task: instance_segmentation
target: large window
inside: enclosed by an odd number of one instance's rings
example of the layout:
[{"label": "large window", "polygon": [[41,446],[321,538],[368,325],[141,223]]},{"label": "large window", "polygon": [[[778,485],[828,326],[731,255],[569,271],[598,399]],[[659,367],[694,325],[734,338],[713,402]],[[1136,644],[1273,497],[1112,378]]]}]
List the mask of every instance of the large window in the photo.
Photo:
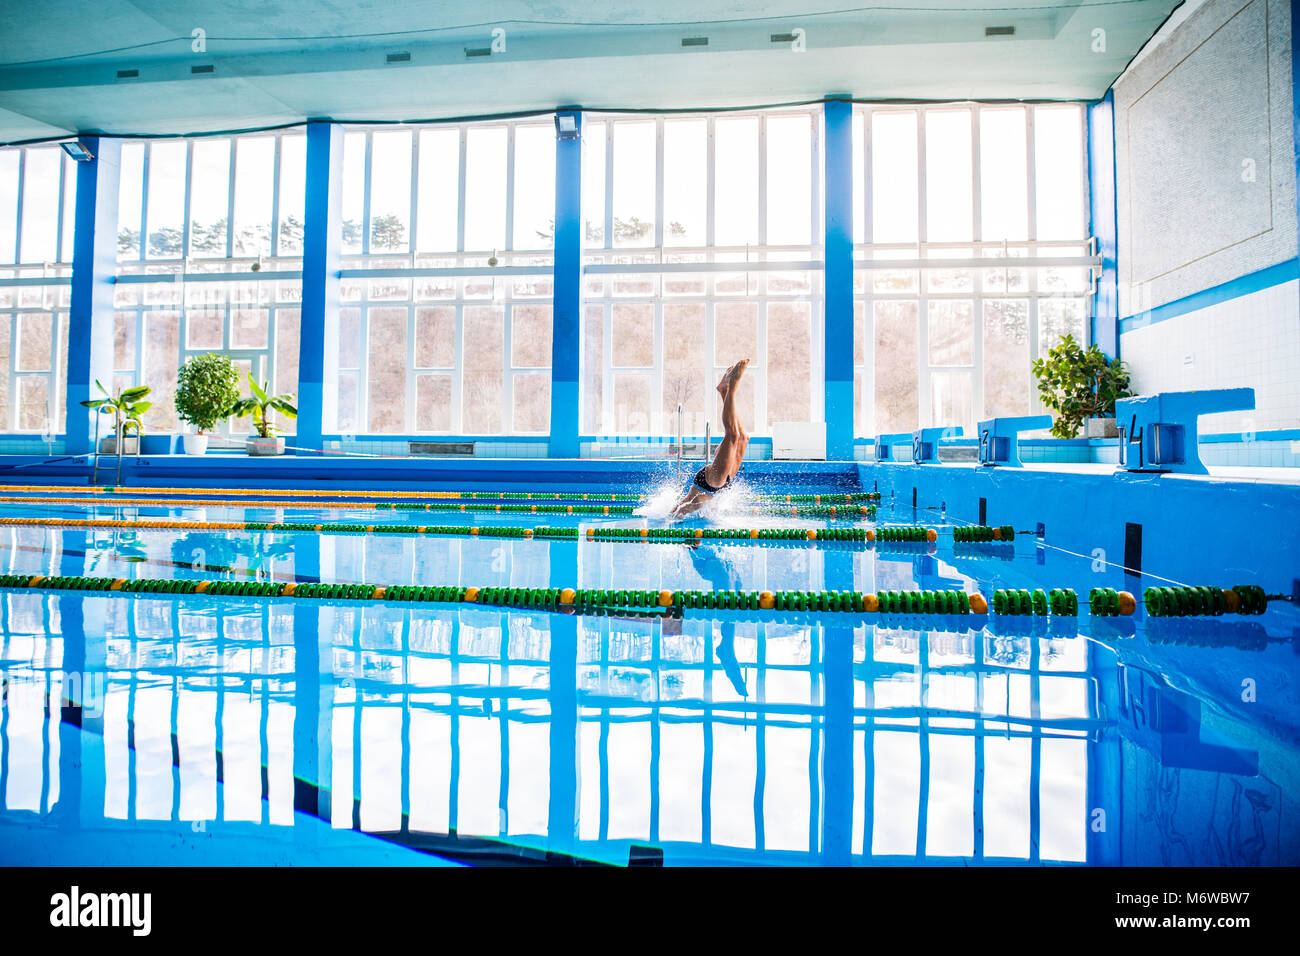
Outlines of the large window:
[{"label": "large window", "polygon": [[[1086,343],[1090,270],[1079,262],[1088,256],[1083,108],[1072,104],[1040,106],[951,104],[933,107],[863,106],[855,111],[855,434],[862,435],[909,431],[921,426],[973,425],[983,417],[1028,414],[1038,409],[1028,364],[1067,333]],[[996,265],[981,267],[980,259],[998,259]]]},{"label": "large window", "polygon": [[[305,136],[300,130],[286,133],[125,143],[122,148],[118,235],[119,263],[115,296],[114,387],[145,383],[153,389],[147,424],[156,429],[180,429],[174,405],[177,368],[191,356],[212,351],[229,355],[242,370],[281,393],[297,392],[305,183]],[[224,424],[226,435],[247,435],[253,430],[248,418]],[[295,423],[280,416],[275,422],[283,431],[293,432]],[[261,271],[266,278],[249,278],[253,270]]]},{"label": "large window", "polygon": [[822,418],[821,369],[822,278],[819,216],[820,111],[794,111],[673,117],[588,117],[583,130],[583,205],[585,261],[582,349],[583,435],[676,435],[680,406],[684,434],[698,436],[720,415],[720,401],[714,387],[724,370],[740,357],[753,360],[738,397],[742,423],[762,435],[773,422],[809,422]]},{"label": "large window", "polygon": [[0,149],[0,430],[53,436],[64,428],[67,338],[76,178],[74,162],[56,145]]},{"label": "large window", "polygon": [[337,430],[340,434],[457,435],[538,434],[549,431],[554,221],[555,146],[553,122],[545,120],[451,126],[351,129],[345,135],[343,212],[344,274],[340,337]]}]

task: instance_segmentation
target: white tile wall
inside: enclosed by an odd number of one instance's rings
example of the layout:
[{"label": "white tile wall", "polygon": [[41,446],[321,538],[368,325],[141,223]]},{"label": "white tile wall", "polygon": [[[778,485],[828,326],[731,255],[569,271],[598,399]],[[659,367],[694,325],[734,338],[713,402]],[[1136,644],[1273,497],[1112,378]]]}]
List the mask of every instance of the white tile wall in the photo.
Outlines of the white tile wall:
[{"label": "white tile wall", "polygon": [[1119,352],[1132,371],[1132,389],[1139,394],[1216,388],[1253,387],[1256,391],[1256,411],[1224,413],[1202,417],[1200,427],[1203,433],[1256,431],[1300,426],[1300,283],[1293,281],[1122,334]]}]

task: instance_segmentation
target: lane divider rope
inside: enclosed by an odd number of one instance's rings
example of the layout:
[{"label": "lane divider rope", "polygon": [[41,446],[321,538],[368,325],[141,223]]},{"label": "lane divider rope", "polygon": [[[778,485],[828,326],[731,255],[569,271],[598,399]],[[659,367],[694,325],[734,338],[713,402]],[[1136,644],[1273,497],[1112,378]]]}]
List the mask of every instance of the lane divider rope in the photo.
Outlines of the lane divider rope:
[{"label": "lane divider rope", "polygon": [[[28,497],[0,496],[0,502],[15,504],[91,504],[114,507],[129,505],[166,508],[230,507],[253,508],[356,510],[405,510],[454,511],[462,513],[553,514],[617,516],[632,516],[637,509],[631,505],[590,505],[457,503],[449,501],[401,502],[375,502],[264,500],[124,498],[102,499],[79,497]],[[777,514],[793,516],[842,518],[875,517],[876,506],[856,505],[788,505],[774,504],[748,508],[749,514]]]},{"label": "lane divider rope", "polygon": [[[0,588],[141,593],[196,594],[417,603],[458,603],[599,613],[626,609],[678,614],[686,610],[756,610],[925,615],[982,615],[1072,618],[1079,616],[1080,602],[1073,589],[997,589],[991,603],[983,594],[955,589],[865,592],[825,590],[815,591],[736,591],[485,587],[256,582],[221,580],[160,579],[2,574]],[[1138,605],[1131,592],[1095,587],[1089,594],[1088,611],[1095,617],[1131,616]],[[1261,615],[1269,600],[1285,600],[1285,595],[1265,595],[1251,584],[1223,590],[1223,608],[1244,615]],[[1190,601],[1182,607],[1186,615],[1216,613]]]},{"label": "lane divider rope", "polygon": [[[506,500],[624,502],[645,502],[646,495],[617,493],[489,492],[389,490],[317,489],[273,489],[127,486],[89,486],[85,488],[64,486],[11,485],[3,487],[10,491],[59,493],[74,490],[79,494],[114,495],[257,495],[290,497],[377,498],[422,498],[483,501]],[[804,504],[845,504],[880,501],[880,492],[860,493],[771,495],[763,494],[752,496],[762,502]]]}]

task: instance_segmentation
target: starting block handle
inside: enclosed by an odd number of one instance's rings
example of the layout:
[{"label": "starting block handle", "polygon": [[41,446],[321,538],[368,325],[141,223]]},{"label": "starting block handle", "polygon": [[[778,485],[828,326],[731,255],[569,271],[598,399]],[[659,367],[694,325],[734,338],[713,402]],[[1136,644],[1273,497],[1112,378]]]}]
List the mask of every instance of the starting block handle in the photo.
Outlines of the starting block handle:
[{"label": "starting block handle", "polygon": [[979,450],[978,459],[980,464],[987,466],[1024,467],[1019,455],[1018,434],[1022,431],[1036,430],[1052,427],[1052,416],[1044,415],[1001,417],[982,421],[978,424]]}]

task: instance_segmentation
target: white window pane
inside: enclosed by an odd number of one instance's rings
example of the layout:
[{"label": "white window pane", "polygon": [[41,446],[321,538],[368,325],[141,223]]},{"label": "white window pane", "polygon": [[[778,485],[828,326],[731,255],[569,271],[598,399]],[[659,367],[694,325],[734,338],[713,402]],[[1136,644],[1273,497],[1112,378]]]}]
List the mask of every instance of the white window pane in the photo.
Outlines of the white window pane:
[{"label": "white window pane", "polygon": [[811,417],[811,306],[807,303],[774,302],[768,305],[767,367],[768,371],[768,422],[808,422]]},{"label": "white window pane", "polygon": [[495,434],[503,431],[502,409],[503,399],[504,337],[504,317],[501,309],[494,307],[465,307],[464,312],[464,354],[462,375],[464,432],[468,434]]},{"label": "white window pane", "polygon": [[0,262],[9,263],[14,262],[16,245],[19,150],[15,149],[0,150]]},{"label": "white window pane", "polygon": [[707,120],[669,120],[664,123],[664,245],[703,246],[707,239]]},{"label": "white window pane", "polygon": [[367,380],[368,402],[368,431],[372,433],[402,433],[406,427],[407,325],[407,310],[403,308],[370,308],[367,313],[368,359]]},{"label": "white window pane", "polygon": [[72,262],[75,228],[77,163],[65,155],[63,159],[63,215],[61,261],[68,263]]},{"label": "white window pane", "polygon": [[1068,334],[1085,349],[1088,345],[1087,318],[1084,306],[1084,300],[1076,298],[1053,297],[1038,299],[1039,335],[1038,339],[1039,357],[1046,357],[1048,350],[1057,345],[1064,336]]},{"label": "white window pane", "polygon": [[987,300],[982,303],[983,315],[983,352],[984,406],[981,418],[1029,415],[1029,395],[1030,385],[1028,344],[1029,318],[1028,302],[1024,300]]},{"label": "white window pane", "polygon": [[926,113],[926,225],[928,241],[970,240],[973,236],[972,215],[971,115],[968,109],[931,111]]},{"label": "white window pane", "polygon": [[361,254],[364,223],[365,167],[366,135],[363,131],[345,133],[344,146],[342,199],[342,250],[344,254]]},{"label": "white window pane", "polygon": [[233,244],[232,254],[237,257],[270,255],[270,238],[273,207],[273,181],[275,140],[272,136],[238,137],[235,150],[235,190]]},{"label": "white window pane", "polygon": [[604,235],[607,123],[584,123],[582,134],[582,215],[584,223],[584,245],[600,247],[604,244]]},{"label": "white window pane", "polygon": [[419,144],[418,215],[418,231],[417,248],[421,251],[449,252],[457,249],[459,187],[459,131],[455,129],[421,130]]},{"label": "white window pane", "polygon": [[945,300],[928,302],[928,336],[929,364],[938,366],[969,365],[973,363],[973,313],[971,300]]},{"label": "white window pane", "polygon": [[1027,205],[1027,151],[1024,109],[1018,107],[1007,109],[981,109],[980,121],[981,240],[1023,240],[1028,238]]},{"label": "white window pane", "polygon": [[1035,107],[1035,159],[1037,238],[1042,240],[1075,239],[1085,236],[1083,185],[1082,110],[1076,106]]},{"label": "white window pane", "polygon": [[190,236],[190,256],[226,258],[229,209],[231,139],[205,139],[195,141],[193,148],[191,177]]},{"label": "white window pane", "polygon": [[766,242],[770,245],[801,245],[810,243],[812,194],[812,141],[811,122],[808,116],[773,116],[767,120],[767,219]]},{"label": "white window pane", "polygon": [[971,370],[934,370],[930,372],[931,386],[931,425],[938,427],[961,426],[969,428],[974,425],[972,375]]},{"label": "white window pane", "polygon": [[649,246],[654,244],[655,214],[656,130],[654,122],[615,122],[614,127],[614,171],[613,192],[614,246]]},{"label": "white window pane", "polygon": [[506,127],[471,128],[467,135],[465,234],[465,247],[467,251],[494,251],[505,247],[507,139]]},{"label": "white window pane", "polygon": [[874,305],[874,367],[875,434],[913,431],[919,424],[918,304],[914,301],[876,301]]},{"label": "white window pane", "polygon": [[853,116],[852,133],[853,165],[853,242],[856,244],[866,242],[865,218],[863,214],[866,184],[864,114],[856,109]]},{"label": "white window pane", "polygon": [[872,240],[877,243],[916,242],[918,237],[919,174],[916,113],[874,112],[871,116],[870,148],[871,152],[872,208]]},{"label": "white window pane", "polygon": [[280,138],[280,170],[277,254],[281,256],[293,256],[302,254],[303,235],[305,214],[306,135],[287,135]]},{"label": "white window pane", "polygon": [[38,263],[58,260],[57,242],[58,206],[62,169],[61,158],[64,154],[60,147],[26,149],[21,217],[21,257],[23,262]]},{"label": "white window pane", "polygon": [[664,422],[670,423],[673,434],[677,433],[677,408],[682,407],[682,429],[685,435],[702,435],[709,414],[708,377],[709,369],[705,347],[706,306],[702,303],[674,303],[665,304],[663,312],[663,404]]},{"label": "white window pane", "polygon": [[758,243],[758,119],[751,117],[721,118],[715,121],[715,243],[724,246],[739,246]]},{"label": "white window pane", "polygon": [[519,126],[515,131],[514,170],[514,249],[548,249],[554,247],[555,178],[555,134],[553,124],[542,126]]},{"label": "white window pane", "polygon": [[[144,143],[127,143],[122,146],[119,188],[118,221],[118,245],[119,259],[137,259],[140,254],[140,222],[142,206]],[[0,235],[0,249],[3,248],[4,237]]]},{"label": "white window pane", "polygon": [[370,249],[372,253],[405,252],[408,247],[412,158],[412,140],[410,130],[378,131],[372,134],[371,180],[370,187]]},{"label": "white window pane", "polygon": [[185,190],[186,144],[179,141],[154,142],[149,146],[147,235],[146,258],[179,258],[181,253]]}]

